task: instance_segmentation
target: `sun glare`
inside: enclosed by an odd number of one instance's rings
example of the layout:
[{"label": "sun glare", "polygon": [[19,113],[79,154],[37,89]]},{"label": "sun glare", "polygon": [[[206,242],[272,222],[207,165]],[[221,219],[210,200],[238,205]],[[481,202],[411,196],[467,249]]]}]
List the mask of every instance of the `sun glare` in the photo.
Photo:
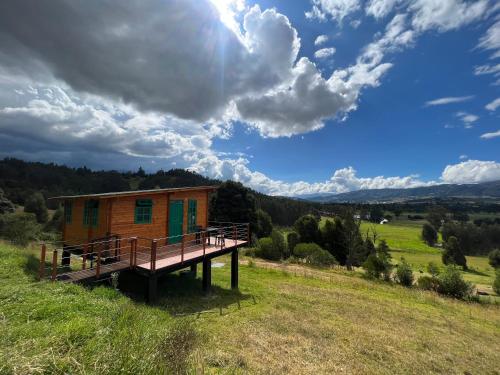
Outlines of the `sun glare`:
[{"label": "sun glare", "polygon": [[238,36],[240,35],[240,28],[239,24],[236,19],[236,16],[245,9],[245,0],[210,0],[211,2],[219,12],[221,21]]}]

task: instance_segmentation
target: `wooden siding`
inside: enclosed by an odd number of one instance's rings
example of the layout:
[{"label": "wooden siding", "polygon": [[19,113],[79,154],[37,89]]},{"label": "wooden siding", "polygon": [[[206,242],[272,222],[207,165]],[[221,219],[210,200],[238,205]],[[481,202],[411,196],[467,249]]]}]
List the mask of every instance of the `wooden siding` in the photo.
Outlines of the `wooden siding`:
[{"label": "wooden siding", "polygon": [[[80,198],[72,199],[72,222],[65,225],[63,235],[65,244],[75,244],[87,242],[94,238],[105,237],[108,233],[120,235],[123,239],[134,236],[153,239],[168,237],[168,212],[169,200],[184,200],[183,233],[187,233],[188,219],[188,199],[197,199],[197,217],[196,224],[204,228],[208,226],[208,193],[204,191],[189,190],[187,191],[153,193],[149,195],[128,196],[104,198],[99,199],[99,215],[97,227],[83,226],[84,202],[89,198]],[[152,212],[152,221],[148,224],[134,224],[136,199],[152,199],[153,203]]]}]

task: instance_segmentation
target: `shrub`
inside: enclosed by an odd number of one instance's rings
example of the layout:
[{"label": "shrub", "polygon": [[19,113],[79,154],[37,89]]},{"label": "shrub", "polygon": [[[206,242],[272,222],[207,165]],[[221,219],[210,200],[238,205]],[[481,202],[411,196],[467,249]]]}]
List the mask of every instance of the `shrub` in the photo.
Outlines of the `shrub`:
[{"label": "shrub", "polygon": [[411,287],[413,284],[414,278],[412,269],[409,263],[403,258],[401,258],[401,261],[398,266],[396,272],[395,277],[395,281],[400,284],[404,286]]},{"label": "shrub", "polygon": [[460,245],[457,238],[453,236],[448,238],[446,244],[445,242],[445,247],[442,256],[442,262],[446,265],[455,264],[463,267],[464,271],[467,268],[465,255],[463,253]]},{"label": "shrub", "polygon": [[32,195],[27,199],[25,203],[24,210],[27,213],[34,213],[39,224],[40,223],[46,223],[48,220],[48,212],[46,204],[45,199],[42,194],[37,192]]},{"label": "shrub", "polygon": [[271,237],[273,244],[275,248],[275,252],[280,254],[280,258],[286,259],[289,255],[286,246],[283,234],[279,231],[275,230],[272,230]]},{"label": "shrub", "polygon": [[439,275],[439,267],[433,262],[429,262],[427,266],[427,271],[431,276],[435,278],[436,277]]},{"label": "shrub", "polygon": [[289,254],[293,254],[293,251],[295,247],[300,241],[299,237],[297,233],[292,231],[287,234],[287,240],[288,250]]},{"label": "shrub", "polygon": [[378,279],[383,278],[387,280],[390,278],[390,273],[392,266],[390,263],[390,259],[383,255],[370,254],[362,265],[363,269],[365,269],[367,277],[372,278]]},{"label": "shrub", "polygon": [[266,212],[259,208],[256,212],[256,228],[255,232],[256,234],[259,238],[264,237],[270,236],[273,229],[272,221],[270,215]]},{"label": "shrub", "polygon": [[497,295],[500,295],[500,268],[497,268],[496,271],[496,276],[494,281],[492,287],[494,291]]},{"label": "shrub", "polygon": [[422,228],[422,238],[427,245],[431,246],[431,247],[435,245],[438,239],[438,235],[436,229],[431,225],[427,223],[425,223]]},{"label": "shrub", "polygon": [[451,265],[446,267],[444,272],[440,274],[438,278],[439,284],[436,290],[441,294],[451,296],[455,298],[462,299],[471,296],[473,289],[472,283],[465,282],[460,272],[456,267]]},{"label": "shrub", "polygon": [[15,213],[11,214],[5,214],[0,217],[0,235],[6,239],[11,241],[16,244],[23,246],[26,246],[30,241],[38,239],[40,232],[40,227],[37,222],[34,214],[24,213]]},{"label": "shrub", "polygon": [[271,260],[279,260],[281,257],[281,252],[277,251],[275,246],[274,246],[272,238],[268,237],[264,237],[264,238],[259,239],[258,243],[259,255],[263,258]]},{"label": "shrub", "polygon": [[296,220],[294,224],[294,230],[299,234],[300,240],[306,243],[312,242],[316,242],[318,239],[318,219],[311,215],[304,215]]},{"label": "shrub", "polygon": [[488,255],[489,260],[489,264],[494,268],[500,268],[500,249],[494,249],[496,250],[492,250]]},{"label": "shrub", "polygon": [[417,283],[418,288],[425,290],[436,291],[437,291],[439,285],[439,281],[436,277],[428,276],[422,276],[418,278]]},{"label": "shrub", "polygon": [[315,243],[300,243],[295,246],[293,254],[297,257],[305,261],[306,263],[317,266],[331,266],[335,264],[338,264],[335,258],[327,251],[323,249]]}]

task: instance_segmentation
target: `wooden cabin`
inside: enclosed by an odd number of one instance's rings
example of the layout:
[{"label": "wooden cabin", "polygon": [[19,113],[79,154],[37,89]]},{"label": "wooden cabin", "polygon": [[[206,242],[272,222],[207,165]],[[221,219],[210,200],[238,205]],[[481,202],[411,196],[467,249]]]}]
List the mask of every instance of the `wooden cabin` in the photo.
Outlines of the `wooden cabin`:
[{"label": "wooden cabin", "polygon": [[215,186],[194,187],[176,188],[120,192],[56,197],[64,202],[63,241],[65,245],[76,245],[112,235],[124,238],[135,236],[152,239],[170,237],[170,244],[180,240],[183,234],[192,233],[208,226],[208,210],[210,193],[216,190]]}]

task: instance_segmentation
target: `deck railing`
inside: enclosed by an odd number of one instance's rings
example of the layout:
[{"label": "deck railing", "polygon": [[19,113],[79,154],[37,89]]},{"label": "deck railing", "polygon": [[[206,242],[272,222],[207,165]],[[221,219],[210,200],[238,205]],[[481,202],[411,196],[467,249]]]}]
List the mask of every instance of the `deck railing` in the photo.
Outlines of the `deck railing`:
[{"label": "deck railing", "polygon": [[248,223],[211,223],[207,228],[180,235],[153,239],[141,237],[135,237],[121,238],[117,235],[113,235],[86,243],[67,245],[53,248],[52,254],[48,253],[49,247],[45,243],[41,245],[41,250],[39,274],[40,279],[48,277],[52,280],[61,279],[71,280],[77,278],[99,277],[104,274],[140,266],[148,269],[152,272],[156,271],[158,262],[168,258],[175,258],[175,264],[183,264],[194,251],[200,252],[203,257],[208,249],[213,252],[214,248],[219,251],[250,242],[250,232]]}]

